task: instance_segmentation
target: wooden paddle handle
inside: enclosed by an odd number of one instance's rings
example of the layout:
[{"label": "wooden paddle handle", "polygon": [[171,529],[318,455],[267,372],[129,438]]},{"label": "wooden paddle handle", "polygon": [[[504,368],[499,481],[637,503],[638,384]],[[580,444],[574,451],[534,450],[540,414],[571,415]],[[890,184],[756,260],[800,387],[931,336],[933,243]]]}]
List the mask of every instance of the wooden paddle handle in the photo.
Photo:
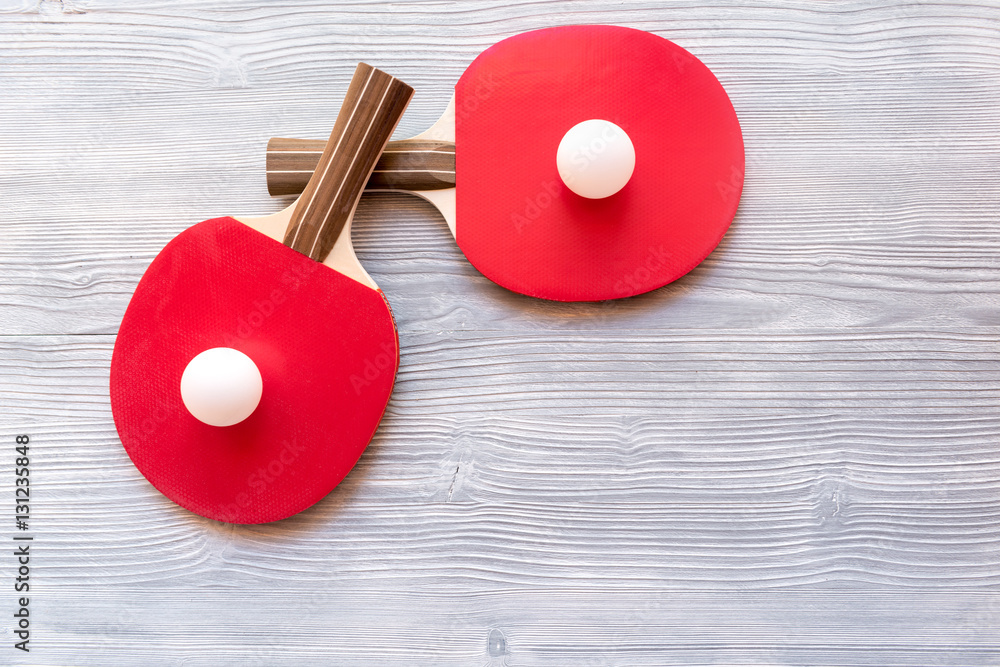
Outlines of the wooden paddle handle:
[{"label": "wooden paddle handle", "polygon": [[332,249],[344,227],[351,218],[370,175],[413,94],[413,89],[397,79],[362,62],[357,67],[332,132],[319,158],[314,171],[297,202],[284,238],[284,244],[321,263]]},{"label": "wooden paddle handle", "polygon": [[[455,187],[455,148],[452,142],[412,139],[389,141],[365,187],[369,190],[401,189],[412,191],[435,190]],[[272,196],[293,195],[302,192],[315,168],[325,145],[324,141],[287,138],[271,138],[267,144],[266,169],[268,193]]]}]

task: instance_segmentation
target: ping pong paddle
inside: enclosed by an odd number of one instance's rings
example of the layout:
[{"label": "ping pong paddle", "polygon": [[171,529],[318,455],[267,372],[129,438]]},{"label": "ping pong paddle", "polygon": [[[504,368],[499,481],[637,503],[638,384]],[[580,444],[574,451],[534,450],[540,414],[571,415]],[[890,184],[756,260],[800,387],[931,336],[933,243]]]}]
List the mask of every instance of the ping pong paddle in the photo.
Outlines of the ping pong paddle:
[{"label": "ping pong paddle", "polygon": [[[363,63],[355,73],[329,139],[300,198],[282,212],[259,218],[216,218],[194,225],[169,242],[144,273],[122,319],[111,362],[110,393],[115,423],[127,453],[144,476],[169,499],[201,516],[233,523],[261,523],[281,519],[305,509],[327,495],[353,467],[376,430],[391,393],[398,364],[398,338],[388,302],[354,255],[349,227],[363,187],[413,93],[411,87]],[[249,416],[217,415],[233,406],[222,390],[235,392],[238,403],[250,396]],[[213,367],[200,362],[221,349],[225,352]]]},{"label": "ping pong paddle", "polygon": [[[454,98],[438,122],[412,139],[389,143],[367,188],[405,190],[427,199],[440,210],[463,253],[486,277],[511,290],[536,297],[564,301],[594,301],[635,295],[661,287],[691,271],[717,246],[735,216],[744,180],[744,148],[739,122],[727,94],[712,72],[697,57],[670,41],[643,31],[613,26],[570,26],[531,31],[502,40],[477,57],[457,82]],[[578,124],[596,119],[613,124],[626,135],[634,148],[634,170],[618,192],[599,198],[577,194],[557,159]],[[298,194],[313,169],[323,142],[276,138],[268,143],[266,168],[269,192],[273,195]],[[596,170],[598,187],[611,152],[612,136],[591,135],[576,143],[569,165]]]}]

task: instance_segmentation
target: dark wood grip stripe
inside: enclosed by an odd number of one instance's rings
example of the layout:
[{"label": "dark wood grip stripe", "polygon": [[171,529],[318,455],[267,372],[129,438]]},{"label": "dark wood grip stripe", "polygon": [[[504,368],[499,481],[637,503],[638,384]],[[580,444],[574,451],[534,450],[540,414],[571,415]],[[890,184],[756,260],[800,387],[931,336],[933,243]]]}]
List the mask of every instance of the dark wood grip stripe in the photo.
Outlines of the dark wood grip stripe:
[{"label": "dark wood grip stripe", "polygon": [[[452,142],[407,139],[389,142],[379,160],[366,186],[370,190],[399,189],[415,191],[444,189],[455,187],[455,149]],[[266,163],[268,192],[273,196],[293,195],[302,192],[317,164],[325,145],[324,141],[284,138],[273,138],[268,141]]]},{"label": "dark wood grip stripe", "polygon": [[362,62],[357,68],[332,132],[297,203],[284,238],[285,244],[317,261],[323,261],[332,249],[344,227],[351,217],[366,183],[413,93],[413,89],[395,78]]}]

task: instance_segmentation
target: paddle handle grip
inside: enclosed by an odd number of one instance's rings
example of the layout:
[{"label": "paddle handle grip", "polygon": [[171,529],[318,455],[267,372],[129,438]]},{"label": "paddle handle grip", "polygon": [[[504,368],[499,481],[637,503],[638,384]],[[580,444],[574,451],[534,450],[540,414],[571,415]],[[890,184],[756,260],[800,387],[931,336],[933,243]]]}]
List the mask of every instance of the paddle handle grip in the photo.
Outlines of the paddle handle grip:
[{"label": "paddle handle grip", "polygon": [[353,214],[361,194],[379,158],[413,94],[413,89],[392,76],[362,62],[355,71],[333,129],[297,202],[284,238],[284,244],[320,262],[326,258]]},{"label": "paddle handle grip", "polygon": [[[364,189],[371,190],[399,189],[413,191],[437,190],[455,187],[455,148],[452,142],[414,139],[389,141]],[[267,144],[266,171],[268,192],[272,196],[295,195],[303,191],[325,147],[324,141],[288,138],[271,138]]]}]

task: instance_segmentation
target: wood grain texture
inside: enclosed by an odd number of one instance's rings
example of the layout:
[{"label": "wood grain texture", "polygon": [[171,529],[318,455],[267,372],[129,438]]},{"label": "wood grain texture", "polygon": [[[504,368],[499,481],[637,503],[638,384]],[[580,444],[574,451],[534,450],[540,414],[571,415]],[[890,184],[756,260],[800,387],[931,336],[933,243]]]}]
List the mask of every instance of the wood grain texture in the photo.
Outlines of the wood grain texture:
[{"label": "wood grain texture", "polygon": [[[950,665],[991,664],[995,644],[969,626],[998,621],[998,601],[991,594],[973,593],[962,598],[936,593],[880,592],[864,597],[849,593],[733,594],[720,606],[715,595],[700,592],[660,595],[643,588],[626,587],[609,593],[580,584],[558,588],[512,588],[475,592],[420,590],[338,589],[335,596],[324,590],[266,589],[256,596],[254,609],[231,607],[231,592],[215,590],[167,591],[160,595],[175,633],[164,632],[163,615],[148,604],[145,590],[124,588],[103,599],[84,589],[65,589],[59,599],[46,594],[39,599],[40,610],[74,628],[51,643],[49,654],[80,665],[101,665],[127,657],[159,663],[166,655],[183,665],[213,665],[220,654],[241,665],[344,664],[494,666],[521,664],[599,666],[604,665],[723,664]],[[301,611],[298,620],[277,629],[270,619],[286,617],[291,606]],[[137,633],[145,638],[130,654],[122,650],[123,641]],[[412,608],[419,606],[428,624],[412,629]],[[242,630],[236,636],[221,629],[232,623]],[[78,614],[92,619],[82,628],[74,622]],[[331,617],[341,619],[335,627],[318,620]],[[316,643],[301,642],[301,637],[316,637]],[[183,634],[187,641],[177,642],[174,634]],[[858,632],[858,622],[866,623],[865,632]],[[199,609],[198,617],[182,610]]]},{"label": "wood grain texture", "polygon": [[[273,7],[251,1],[0,0],[0,406],[0,443],[22,432],[32,435],[35,547],[31,655],[11,649],[11,620],[0,623],[0,665],[708,665],[1000,665],[1000,159],[1000,4],[993,2],[571,2],[292,2]],[[733,99],[747,144],[747,180],[739,214],[718,251],[686,278],[648,295],[605,304],[554,304],[510,294],[469,267],[432,206],[413,197],[382,192],[363,198],[353,222],[356,253],[391,302],[400,332],[402,366],[385,421],[357,467],[334,493],[309,511],[278,524],[240,528],[204,520],[171,504],[141,477],[118,442],[107,401],[108,364],[119,321],[143,270],[163,245],[188,225],[213,216],[270,214],[286,204],[266,195],[264,147],[269,136],[325,136],[358,60],[369,62],[412,84],[417,92],[396,134],[408,137],[431,125],[444,109],[455,81],[479,51],[516,32],[571,23],[612,23],[652,31],[688,48],[712,68]],[[13,495],[13,458],[0,455],[0,494]],[[15,602],[10,592],[0,603],[8,620]]]},{"label": "wood grain texture", "polygon": [[[445,189],[455,187],[455,148],[453,142],[413,139],[389,141],[366,185],[366,190],[379,190],[396,189],[414,191]],[[321,141],[289,138],[271,138],[267,144],[265,165],[268,192],[272,196],[298,195],[304,189],[322,154],[325,143]]]},{"label": "wood grain texture", "polygon": [[474,590],[480,587],[585,585],[610,591],[641,585],[657,591],[745,591],[906,589],[949,591],[994,591],[1000,582],[995,545],[1000,536],[998,488],[997,423],[963,414],[910,418],[878,412],[865,417],[791,414],[738,416],[721,425],[710,417],[559,418],[414,415],[395,409],[354,471],[326,500],[286,521],[256,526],[228,526],[198,517],[172,504],[145,482],[122,451],[112,426],[99,422],[70,422],[33,428],[36,456],[35,483],[45,495],[35,519],[45,547],[43,586],[58,589],[87,579],[127,586],[174,587],[349,586],[361,583],[384,587]]},{"label": "wood grain texture", "polygon": [[362,62],[356,68],[332,132],[296,205],[284,237],[284,244],[320,262],[324,261],[336,243],[343,229],[349,225],[362,192],[383,150],[399,121],[413,93],[413,88],[384,72]]}]

